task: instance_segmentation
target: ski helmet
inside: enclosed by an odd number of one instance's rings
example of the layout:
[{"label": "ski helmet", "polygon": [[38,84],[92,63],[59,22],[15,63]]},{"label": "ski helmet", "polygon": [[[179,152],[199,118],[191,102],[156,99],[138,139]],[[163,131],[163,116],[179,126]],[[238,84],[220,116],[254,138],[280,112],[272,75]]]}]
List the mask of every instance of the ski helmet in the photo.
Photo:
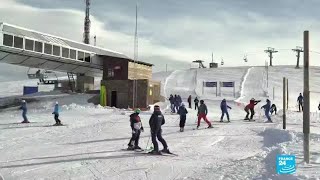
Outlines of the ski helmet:
[{"label": "ski helmet", "polygon": [[140,113],[141,111],[139,108],[135,109],[134,113],[135,112],[136,113]]}]

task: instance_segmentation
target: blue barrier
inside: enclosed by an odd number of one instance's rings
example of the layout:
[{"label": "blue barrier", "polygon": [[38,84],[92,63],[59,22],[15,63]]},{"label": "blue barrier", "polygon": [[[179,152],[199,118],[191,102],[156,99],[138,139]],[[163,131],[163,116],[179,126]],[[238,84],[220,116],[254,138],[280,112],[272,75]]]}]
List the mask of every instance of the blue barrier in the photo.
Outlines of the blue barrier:
[{"label": "blue barrier", "polygon": [[24,86],[23,93],[23,95],[31,94],[39,92],[38,91],[38,86],[33,87],[31,86]]}]

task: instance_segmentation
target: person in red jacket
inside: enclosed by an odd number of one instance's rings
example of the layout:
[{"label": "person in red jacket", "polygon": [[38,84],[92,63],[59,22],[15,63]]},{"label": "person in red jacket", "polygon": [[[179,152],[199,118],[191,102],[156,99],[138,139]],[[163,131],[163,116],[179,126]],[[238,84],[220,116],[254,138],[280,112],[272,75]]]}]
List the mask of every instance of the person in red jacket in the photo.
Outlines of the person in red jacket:
[{"label": "person in red jacket", "polygon": [[262,101],[260,100],[256,101],[253,97],[250,101],[250,103],[246,106],[244,110],[245,110],[247,114],[245,118],[245,120],[249,120],[249,117],[248,117],[251,112],[250,120],[252,120],[255,113],[254,109],[255,105],[256,105],[260,102]]}]

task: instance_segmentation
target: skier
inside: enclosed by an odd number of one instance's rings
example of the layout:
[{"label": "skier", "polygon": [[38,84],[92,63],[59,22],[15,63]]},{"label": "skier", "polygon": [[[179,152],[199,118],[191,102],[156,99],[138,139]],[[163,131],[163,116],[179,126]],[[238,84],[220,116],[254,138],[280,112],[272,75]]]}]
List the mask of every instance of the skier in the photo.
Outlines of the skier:
[{"label": "skier", "polygon": [[[162,131],[161,126],[166,123],[163,115],[160,110],[160,107],[157,105],[154,106],[154,111],[150,118],[149,123],[151,131],[151,137],[154,148],[154,149],[149,153],[157,155],[161,155],[161,152],[166,153],[170,153],[166,142],[163,138],[162,135]],[[161,142],[164,148],[160,153],[159,149],[157,139]]]},{"label": "skier", "polygon": [[320,110],[320,103],[319,101],[318,110]]},{"label": "skier", "polygon": [[220,106],[222,113],[221,117],[220,122],[223,122],[224,114],[228,115],[227,116],[228,122],[230,122],[229,113],[228,112],[228,108],[231,109],[233,109],[231,107],[227,105],[226,100],[227,99],[223,99],[220,105]]},{"label": "skier", "polygon": [[25,100],[22,100],[22,103],[20,108],[18,108],[22,110],[22,114],[23,120],[21,123],[30,123],[28,120],[27,115],[26,117],[27,111],[27,105]]},{"label": "skier", "polygon": [[196,97],[194,101],[195,105],[195,110],[196,110],[200,107],[198,105],[199,101],[197,97]]},{"label": "skier", "polygon": [[303,112],[303,101],[304,99],[301,93],[300,92],[299,98],[298,96],[297,101],[299,105],[299,112],[301,112],[301,108]]},{"label": "skier", "polygon": [[267,99],[266,102],[267,103],[260,108],[265,110],[265,116],[267,117],[268,121],[268,122],[272,122],[271,118],[269,112],[270,114],[270,109],[271,103],[269,99]]},{"label": "skier", "polygon": [[191,103],[192,98],[191,95],[189,95],[188,100],[189,108],[191,109],[192,108]]},{"label": "skier", "polygon": [[54,115],[54,119],[56,123],[53,125],[62,125],[61,122],[61,120],[59,118],[59,106],[58,102],[56,102],[54,108],[54,110],[52,114]]},{"label": "skier", "polygon": [[[132,136],[128,144],[128,150],[134,150],[138,149],[141,150],[141,147],[139,147],[139,141],[141,132],[145,131],[142,125],[141,119],[140,119],[139,115],[141,111],[140,109],[136,109],[133,114],[130,115],[130,124],[132,132]],[[134,142],[134,146],[133,144]]]},{"label": "skier", "polygon": [[277,112],[277,108],[275,104],[272,104],[271,107],[270,111],[271,115],[272,115],[274,111],[276,116]]},{"label": "skier", "polygon": [[175,112],[177,112],[179,107],[179,100],[177,95],[175,95],[174,98],[174,106]]},{"label": "skier", "polygon": [[178,97],[178,107],[180,107],[182,103],[182,99],[180,95],[176,96]]},{"label": "skier", "polygon": [[175,110],[174,107],[175,109],[174,104],[174,98],[172,94],[171,94],[169,99],[170,103],[171,112],[174,113],[175,113]]},{"label": "skier", "polygon": [[180,116],[180,122],[179,124],[180,128],[180,132],[183,132],[184,130],[184,128],[186,120],[186,114],[188,113],[187,109],[186,109],[184,104],[182,102],[182,106],[179,108],[178,113]]},{"label": "skier", "polygon": [[[253,97],[250,101],[250,103],[246,106],[244,110],[245,110],[247,114],[245,118],[245,120],[249,120],[249,116],[248,118],[249,115],[251,112],[250,120],[252,120],[255,113],[254,110],[255,105],[256,105],[260,102],[262,101],[260,100],[256,101]],[[250,109],[250,113],[249,114],[249,111]]]},{"label": "skier", "polygon": [[208,124],[208,128],[212,128],[212,126],[210,122],[207,118],[207,112],[208,114],[207,106],[205,105],[203,100],[200,100],[200,105],[198,109],[198,118],[197,129],[199,128],[201,119],[203,118],[206,123]]}]

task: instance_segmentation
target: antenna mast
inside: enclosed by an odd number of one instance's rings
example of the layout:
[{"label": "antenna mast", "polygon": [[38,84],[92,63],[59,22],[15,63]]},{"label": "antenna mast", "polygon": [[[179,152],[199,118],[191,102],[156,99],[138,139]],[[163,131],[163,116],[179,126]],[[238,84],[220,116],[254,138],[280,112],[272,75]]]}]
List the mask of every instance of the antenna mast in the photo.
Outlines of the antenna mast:
[{"label": "antenna mast", "polygon": [[91,23],[90,18],[90,0],[86,0],[86,10],[85,14],[84,27],[83,42],[86,44],[90,44],[90,27]]}]

